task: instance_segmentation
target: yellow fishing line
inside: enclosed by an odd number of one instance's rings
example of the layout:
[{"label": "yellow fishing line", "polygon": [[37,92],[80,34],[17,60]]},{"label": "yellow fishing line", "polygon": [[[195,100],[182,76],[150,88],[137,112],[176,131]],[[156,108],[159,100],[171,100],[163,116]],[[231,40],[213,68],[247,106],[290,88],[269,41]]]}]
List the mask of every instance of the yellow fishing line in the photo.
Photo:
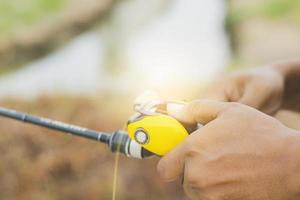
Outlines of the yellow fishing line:
[{"label": "yellow fishing line", "polygon": [[114,169],[113,180],[112,195],[112,200],[116,200],[116,196],[117,184],[118,173],[119,159],[119,152],[116,152],[115,159]]},{"label": "yellow fishing line", "polygon": [[[114,166],[113,182],[112,193],[112,200],[116,200],[117,188],[118,175],[119,163],[119,157],[120,155],[119,150],[120,146],[118,146],[117,149],[115,157]],[[125,123],[123,126],[123,130],[125,130],[127,126],[126,125]]]}]

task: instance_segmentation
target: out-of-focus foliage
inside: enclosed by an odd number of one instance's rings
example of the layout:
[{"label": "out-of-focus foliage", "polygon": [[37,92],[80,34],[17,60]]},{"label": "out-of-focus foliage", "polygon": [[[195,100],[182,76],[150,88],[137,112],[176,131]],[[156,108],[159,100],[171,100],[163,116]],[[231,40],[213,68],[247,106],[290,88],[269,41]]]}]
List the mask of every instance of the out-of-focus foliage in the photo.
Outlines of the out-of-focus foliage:
[{"label": "out-of-focus foliage", "polygon": [[[30,200],[34,199],[45,200],[55,199],[60,200],[104,200],[111,199],[112,195],[113,175],[115,154],[111,153],[105,145],[85,139],[60,133],[7,119],[0,118],[0,155],[0,199],[11,200],[19,199],[24,200]],[[96,130],[111,131],[122,127],[126,121],[129,108],[118,102],[122,102],[120,97],[105,101],[100,98],[43,97],[33,102],[10,100],[1,103],[1,105],[36,114],[91,128]],[[156,167],[157,159],[153,158],[144,160],[132,159],[121,156],[119,168],[117,192],[117,199],[123,200],[142,199],[178,199],[182,195],[180,184],[176,185],[163,184],[156,173]]]},{"label": "out-of-focus foliage", "polygon": [[300,1],[296,0],[257,0],[253,1],[235,0],[230,0],[226,25],[228,31],[233,52],[233,59],[232,66],[228,69],[234,70],[243,66],[251,67],[259,65],[263,65],[280,60],[290,59],[294,57],[298,57],[300,50],[299,45],[300,39],[299,35],[300,33]]},{"label": "out-of-focus foliage", "polygon": [[54,14],[61,10],[65,4],[66,0],[0,0],[0,11],[1,15],[0,20],[0,37],[4,37],[9,34],[13,33],[17,29],[21,29],[25,27],[29,26],[39,21],[43,20],[49,16]]},{"label": "out-of-focus foliage", "polygon": [[228,18],[229,22],[232,23],[238,23],[248,19],[248,18],[255,17],[266,17],[270,19],[277,20],[281,20],[285,19],[287,20],[291,20],[299,24],[300,24],[300,1],[296,0],[263,0],[265,1],[260,1],[260,3],[254,3],[254,5],[240,7],[236,9],[233,7],[230,12]]},{"label": "out-of-focus foliage", "polygon": [[113,0],[27,0],[0,0],[0,64],[1,72],[7,72],[17,68],[35,59],[41,58],[66,43],[79,34],[93,27],[108,14],[113,4]]}]

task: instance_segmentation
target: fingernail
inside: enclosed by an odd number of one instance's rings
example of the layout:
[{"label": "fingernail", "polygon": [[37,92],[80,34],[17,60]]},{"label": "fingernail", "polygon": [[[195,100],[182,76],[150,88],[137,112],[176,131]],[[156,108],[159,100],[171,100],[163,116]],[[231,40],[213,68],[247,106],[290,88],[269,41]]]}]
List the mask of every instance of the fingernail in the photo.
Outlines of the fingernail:
[{"label": "fingernail", "polygon": [[182,110],[184,106],[184,104],[173,103],[169,103],[168,105],[167,103],[167,108],[168,114],[176,118],[180,118],[181,114],[182,114]]}]

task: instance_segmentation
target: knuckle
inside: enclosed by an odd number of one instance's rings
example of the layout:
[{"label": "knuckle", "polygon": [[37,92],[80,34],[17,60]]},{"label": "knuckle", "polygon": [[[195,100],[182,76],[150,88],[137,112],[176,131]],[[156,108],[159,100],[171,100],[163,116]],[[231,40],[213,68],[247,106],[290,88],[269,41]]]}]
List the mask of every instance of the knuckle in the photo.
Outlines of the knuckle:
[{"label": "knuckle", "polygon": [[189,137],[191,138],[187,138],[187,140],[185,142],[184,153],[184,157],[187,158],[191,158],[196,156],[200,154],[200,147],[196,144],[195,143],[195,138]]},{"label": "knuckle", "polygon": [[207,183],[203,177],[199,176],[199,173],[196,173],[188,172],[185,174],[185,178],[186,186],[193,189],[196,189],[200,191],[205,191],[206,186],[207,188]]},{"label": "knuckle", "polygon": [[185,153],[185,157],[187,158],[191,158],[196,157],[199,153],[198,149],[192,144],[188,145],[187,145]]},{"label": "knuckle", "polygon": [[190,188],[201,188],[201,185],[199,180],[197,176],[193,173],[187,172],[185,175],[186,186],[188,186]]}]

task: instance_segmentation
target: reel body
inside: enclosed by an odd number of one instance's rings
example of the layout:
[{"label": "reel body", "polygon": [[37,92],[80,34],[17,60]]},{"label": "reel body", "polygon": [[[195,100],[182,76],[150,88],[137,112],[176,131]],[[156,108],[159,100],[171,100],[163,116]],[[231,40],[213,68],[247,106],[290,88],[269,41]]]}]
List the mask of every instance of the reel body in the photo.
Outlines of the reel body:
[{"label": "reel body", "polygon": [[181,123],[177,120],[170,116],[166,114],[167,103],[152,103],[154,102],[134,108],[138,112],[130,118],[127,125],[127,129],[129,137],[140,145],[147,150],[155,154],[160,156],[164,156],[174,148],[181,142],[189,135],[187,128]]}]

